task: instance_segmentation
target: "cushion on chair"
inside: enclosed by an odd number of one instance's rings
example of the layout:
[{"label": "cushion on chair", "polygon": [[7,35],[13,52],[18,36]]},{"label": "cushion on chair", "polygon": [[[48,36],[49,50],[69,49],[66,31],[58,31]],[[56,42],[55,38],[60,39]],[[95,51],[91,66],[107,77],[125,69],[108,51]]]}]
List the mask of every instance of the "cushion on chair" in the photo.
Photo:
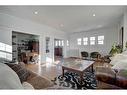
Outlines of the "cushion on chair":
[{"label": "cushion on chair", "polygon": [[88,57],[89,56],[88,53],[89,52],[83,51],[81,53],[82,58],[83,57]]},{"label": "cushion on chair", "polygon": [[97,58],[101,56],[99,53],[100,52],[91,52],[90,55],[91,58]]}]

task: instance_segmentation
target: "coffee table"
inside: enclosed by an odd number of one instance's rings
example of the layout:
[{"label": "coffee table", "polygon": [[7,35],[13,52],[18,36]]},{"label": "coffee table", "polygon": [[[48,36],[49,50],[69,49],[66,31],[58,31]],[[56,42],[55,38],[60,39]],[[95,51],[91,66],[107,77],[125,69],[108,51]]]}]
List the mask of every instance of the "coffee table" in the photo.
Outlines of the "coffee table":
[{"label": "coffee table", "polygon": [[81,82],[81,86],[82,84],[84,71],[89,68],[91,68],[92,73],[93,71],[93,67],[94,61],[82,60],[78,60],[80,61],[76,60],[74,61],[64,62],[62,65],[62,75],[64,78],[64,71],[66,70],[71,72],[75,72],[75,73],[79,74]]}]

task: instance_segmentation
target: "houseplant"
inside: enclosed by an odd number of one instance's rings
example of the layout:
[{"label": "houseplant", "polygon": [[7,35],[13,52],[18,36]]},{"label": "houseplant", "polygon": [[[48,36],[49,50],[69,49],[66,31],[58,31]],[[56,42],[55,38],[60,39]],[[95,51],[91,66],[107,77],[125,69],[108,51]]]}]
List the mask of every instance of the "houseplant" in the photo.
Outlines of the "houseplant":
[{"label": "houseplant", "polygon": [[112,47],[109,54],[112,56],[116,55],[117,54],[122,52],[122,47],[120,45],[116,45],[115,42],[112,46]]}]

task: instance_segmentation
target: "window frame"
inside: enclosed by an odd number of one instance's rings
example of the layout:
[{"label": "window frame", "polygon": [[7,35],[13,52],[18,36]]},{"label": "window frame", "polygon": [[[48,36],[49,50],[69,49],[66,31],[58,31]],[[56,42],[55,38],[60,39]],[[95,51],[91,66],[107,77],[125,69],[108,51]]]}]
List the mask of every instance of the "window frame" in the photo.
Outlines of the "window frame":
[{"label": "window frame", "polygon": [[69,46],[69,40],[65,41],[68,43],[65,45]]},{"label": "window frame", "polygon": [[0,42],[0,57],[3,58],[7,59],[8,60],[12,60],[12,46],[4,43]]},{"label": "window frame", "polygon": [[[102,36],[98,36],[98,45],[104,45],[104,35],[100,35]],[[99,40],[99,37],[103,37],[101,38]]]},{"label": "window frame", "polygon": [[[90,38],[90,45],[95,45],[96,43],[96,38],[97,37],[93,36],[91,37]],[[93,38],[95,39],[92,39]],[[95,44],[92,44],[93,43]]]},{"label": "window frame", "polygon": [[[83,37],[83,45],[85,45],[85,46],[88,45],[88,37]],[[85,43],[86,43],[87,44],[85,44]]]},{"label": "window frame", "polygon": [[82,38],[77,38],[77,44],[78,46],[82,45]]}]

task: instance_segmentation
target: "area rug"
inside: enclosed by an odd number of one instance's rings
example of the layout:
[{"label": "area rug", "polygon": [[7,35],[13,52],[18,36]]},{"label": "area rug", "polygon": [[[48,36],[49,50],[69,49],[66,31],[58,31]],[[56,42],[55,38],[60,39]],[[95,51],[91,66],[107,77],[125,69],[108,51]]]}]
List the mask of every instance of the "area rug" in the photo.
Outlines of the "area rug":
[{"label": "area rug", "polygon": [[81,86],[80,81],[80,76],[78,74],[71,72],[67,72],[63,75],[65,76],[63,78],[62,75],[58,76],[59,77],[53,78],[55,79],[51,81],[55,84],[53,85],[57,85],[57,88],[61,88],[64,87],[62,88],[75,89],[96,89],[97,88],[97,84],[94,73],[88,72],[84,72],[83,81]]}]

